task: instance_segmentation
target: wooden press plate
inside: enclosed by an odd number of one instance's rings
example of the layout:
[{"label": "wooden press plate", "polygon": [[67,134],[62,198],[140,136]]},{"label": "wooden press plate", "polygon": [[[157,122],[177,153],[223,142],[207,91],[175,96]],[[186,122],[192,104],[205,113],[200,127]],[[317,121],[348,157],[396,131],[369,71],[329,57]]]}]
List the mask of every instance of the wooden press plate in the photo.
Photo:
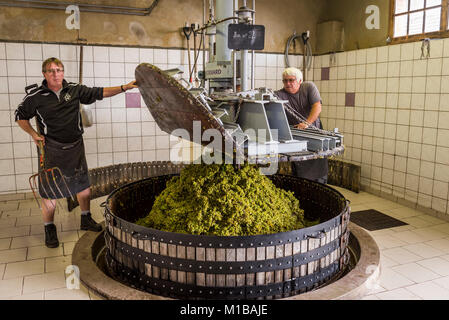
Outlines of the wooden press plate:
[{"label": "wooden press plate", "polygon": [[[193,141],[193,121],[201,121],[201,134],[208,129],[217,129],[225,139],[222,141],[228,141],[232,143],[233,139],[231,135],[226,132],[223,126],[204,105],[203,105],[185,88],[175,79],[165,73],[160,69],[155,66],[148,63],[142,63],[135,69],[135,76],[141,94],[150,112],[161,130],[170,134],[175,130],[181,128],[187,130],[190,136],[190,141]],[[207,145],[212,141],[203,141],[202,145]]]}]

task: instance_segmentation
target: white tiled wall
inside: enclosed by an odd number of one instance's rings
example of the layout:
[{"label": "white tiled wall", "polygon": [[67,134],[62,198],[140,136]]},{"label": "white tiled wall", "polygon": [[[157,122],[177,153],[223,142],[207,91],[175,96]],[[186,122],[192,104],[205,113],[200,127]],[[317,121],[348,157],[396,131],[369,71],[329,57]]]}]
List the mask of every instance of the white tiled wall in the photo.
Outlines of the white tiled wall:
[{"label": "white tiled wall", "polygon": [[[449,170],[449,39],[431,41],[430,59],[421,58],[421,42],[410,43],[337,53],[335,65],[329,65],[330,55],[314,57],[314,80],[320,90],[323,100],[322,118],[326,129],[338,128],[344,134],[346,150],[344,158],[361,165],[362,186],[439,212],[449,214],[448,196]],[[355,93],[355,107],[345,107],[345,95],[348,91]],[[321,80],[321,67],[330,67],[330,81]]]}]

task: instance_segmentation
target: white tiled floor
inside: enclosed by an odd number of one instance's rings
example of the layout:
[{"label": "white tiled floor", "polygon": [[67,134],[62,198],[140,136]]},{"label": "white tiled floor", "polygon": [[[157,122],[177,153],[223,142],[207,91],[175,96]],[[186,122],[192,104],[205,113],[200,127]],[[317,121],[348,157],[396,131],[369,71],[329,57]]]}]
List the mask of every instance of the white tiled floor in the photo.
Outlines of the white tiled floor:
[{"label": "white tiled floor", "polygon": [[[67,290],[65,269],[71,264],[71,255],[74,247],[79,238],[83,235],[84,231],[79,230],[80,214],[79,207],[70,212],[62,209],[66,202],[61,202],[61,206],[57,207],[55,218],[60,246],[54,249],[50,249],[45,246],[41,213],[34,200],[22,200],[18,201],[6,201],[0,202],[0,299],[62,300],[95,299],[100,299],[82,285],[79,290]],[[99,205],[106,197],[91,201],[92,215],[96,221],[103,221],[102,211]]]},{"label": "white tiled floor", "polygon": [[403,299],[409,300],[414,299],[449,299],[449,222],[434,217],[391,201],[363,192],[357,194],[344,189],[336,188],[351,201],[351,211],[356,211],[370,209],[375,209],[407,223],[408,225],[393,228],[374,231],[370,233],[378,244],[381,255],[381,274],[378,287],[369,295],[362,299],[396,300]]},{"label": "white tiled floor", "polygon": [[[341,188],[337,188],[351,203],[352,211],[375,209],[408,223],[404,226],[370,232],[378,244],[381,254],[381,274],[379,282],[375,289],[363,299],[449,299],[449,222],[444,221],[398,204],[364,192],[357,194]],[[39,210],[33,200],[0,201],[0,299],[31,299],[35,300],[50,299],[100,299],[81,284],[80,290],[67,290],[65,269],[71,262],[71,254],[76,242],[83,234],[79,229],[80,212],[78,207],[72,212],[68,212],[58,207],[55,220],[61,245],[56,249],[45,248],[42,222]],[[92,215],[98,221],[103,220],[102,211],[99,205],[106,197],[92,200]]]}]

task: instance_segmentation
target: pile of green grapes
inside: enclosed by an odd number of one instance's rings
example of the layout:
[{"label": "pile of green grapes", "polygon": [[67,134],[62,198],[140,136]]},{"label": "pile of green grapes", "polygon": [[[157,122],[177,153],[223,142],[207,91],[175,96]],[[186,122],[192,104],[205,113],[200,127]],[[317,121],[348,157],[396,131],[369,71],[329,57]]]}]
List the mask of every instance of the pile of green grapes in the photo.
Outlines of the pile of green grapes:
[{"label": "pile of green grapes", "polygon": [[180,175],[167,182],[167,187],[156,199],[150,213],[136,222],[140,225],[164,231],[197,235],[242,236],[277,233],[299,229],[309,225],[304,219],[304,211],[300,208],[298,199],[292,193],[276,187],[267,177],[261,174],[256,166],[247,164],[238,169],[232,165],[222,164],[203,165],[193,164],[183,169]]}]

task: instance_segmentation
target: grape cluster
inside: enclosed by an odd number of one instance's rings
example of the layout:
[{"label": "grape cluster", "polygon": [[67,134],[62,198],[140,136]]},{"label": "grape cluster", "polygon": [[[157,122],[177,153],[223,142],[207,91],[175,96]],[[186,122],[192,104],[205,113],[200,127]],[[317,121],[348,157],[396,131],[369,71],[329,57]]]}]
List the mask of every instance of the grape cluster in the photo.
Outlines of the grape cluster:
[{"label": "grape cluster", "polygon": [[235,236],[242,236],[277,233],[299,229],[309,225],[304,219],[304,211],[300,208],[298,199],[292,193],[276,187],[270,179],[260,173],[258,168],[253,165],[245,164],[239,169],[229,164],[217,165],[192,164],[183,169],[180,176],[172,178],[167,184],[166,188],[156,199],[150,213],[145,217],[138,220],[137,224],[165,231],[198,235]]}]

